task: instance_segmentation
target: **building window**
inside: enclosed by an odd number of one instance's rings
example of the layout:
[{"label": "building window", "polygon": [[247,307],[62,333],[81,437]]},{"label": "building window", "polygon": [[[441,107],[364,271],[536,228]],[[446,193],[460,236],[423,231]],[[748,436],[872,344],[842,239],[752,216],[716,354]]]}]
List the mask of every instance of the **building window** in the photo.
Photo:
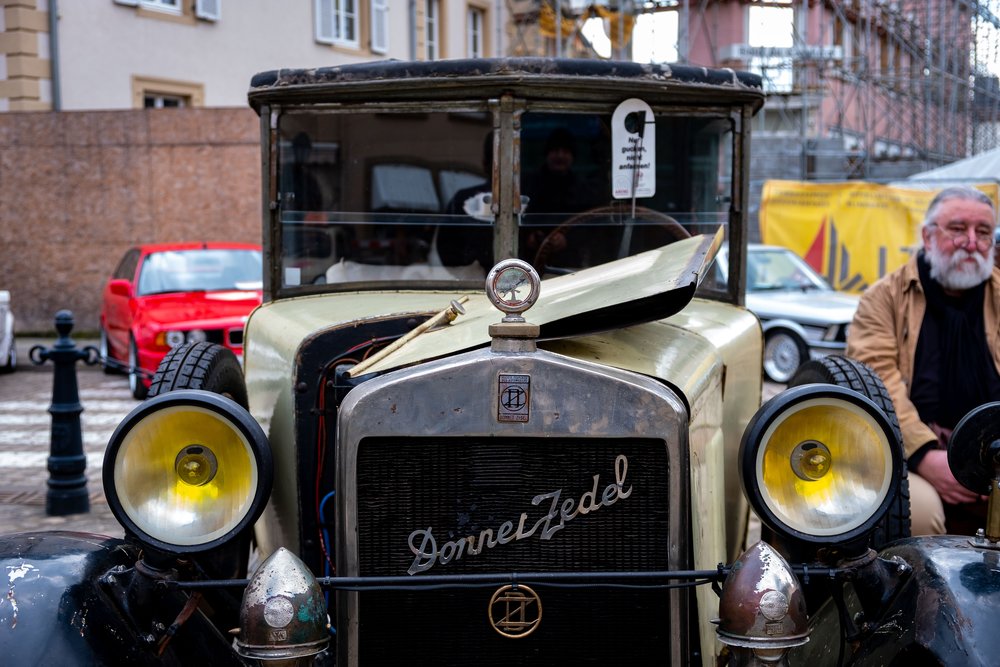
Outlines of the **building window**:
[{"label": "building window", "polygon": [[748,70],[761,74],[765,92],[792,92],[794,83],[792,49],[795,45],[794,26],[795,12],[790,0],[774,0],[766,4],[757,4],[748,6],[748,42],[751,47],[764,47],[761,51],[769,55],[755,56],[749,59]]},{"label": "building window", "polygon": [[185,96],[171,95],[161,94],[153,92],[145,92],[143,100],[143,108],[178,108],[191,106],[189,97]]},{"label": "building window", "polygon": [[136,8],[138,16],[184,23],[192,25],[201,20],[212,22],[220,20],[221,16],[221,0],[112,0],[116,4]]},{"label": "building window", "polygon": [[141,0],[141,4],[147,8],[176,13],[180,13],[181,9],[180,0]]},{"label": "building window", "polygon": [[358,47],[358,25],[357,0],[315,0],[316,38],[318,42],[343,46]]},{"label": "building window", "polygon": [[199,107],[204,106],[204,88],[202,84],[183,82],[150,77],[132,76],[133,108],[166,108]]},{"label": "building window", "polygon": [[440,58],[440,4],[439,0],[426,0],[425,15],[425,56],[427,60],[434,60]]},{"label": "building window", "polygon": [[467,47],[468,57],[473,58],[481,58],[485,56],[485,46],[484,42],[485,34],[485,11],[479,8],[469,7],[467,17]]}]

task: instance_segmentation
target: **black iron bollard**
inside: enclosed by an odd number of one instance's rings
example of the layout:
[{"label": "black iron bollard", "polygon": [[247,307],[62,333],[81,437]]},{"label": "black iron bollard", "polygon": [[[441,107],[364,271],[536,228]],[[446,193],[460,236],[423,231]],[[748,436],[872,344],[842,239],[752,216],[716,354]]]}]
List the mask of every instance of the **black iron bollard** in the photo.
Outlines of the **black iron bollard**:
[{"label": "black iron bollard", "polygon": [[29,357],[34,364],[40,365],[51,359],[54,364],[52,403],[48,410],[52,416],[50,451],[47,466],[49,474],[46,502],[46,514],[58,516],[89,512],[89,498],[85,473],[86,459],[83,449],[80,416],[83,410],[79,397],[75,363],[80,360],[91,366],[99,362],[99,351],[91,345],[78,350],[70,336],[74,323],[72,311],[62,310],[55,315],[55,327],[60,337],[51,349],[38,345],[31,348]]}]

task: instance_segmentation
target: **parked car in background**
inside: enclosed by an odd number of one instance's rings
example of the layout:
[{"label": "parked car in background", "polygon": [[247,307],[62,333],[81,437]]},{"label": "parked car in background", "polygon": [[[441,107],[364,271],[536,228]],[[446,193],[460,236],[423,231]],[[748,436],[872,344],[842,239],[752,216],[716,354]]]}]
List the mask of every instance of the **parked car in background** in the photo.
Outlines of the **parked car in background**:
[{"label": "parked car in background", "polygon": [[[845,351],[847,332],[858,303],[859,296],[837,291],[804,260],[790,249],[779,246],[748,244],[748,254],[745,304],[759,318],[765,335],[763,370],[769,380],[780,383],[787,383],[801,364],[809,359]],[[716,260],[714,280],[725,285],[728,271],[728,247],[723,247]]]},{"label": "parked car in background", "polygon": [[250,312],[262,302],[262,259],[260,245],[224,242],[192,243],[143,244],[127,251],[104,288],[100,319],[100,349],[106,372],[128,371],[131,392],[136,399],[146,398],[152,374],[169,350],[184,343],[206,341],[224,345],[242,358],[244,324]]},{"label": "parked car in background", "polygon": [[0,373],[13,372],[16,368],[17,363],[14,329],[14,317],[10,305],[10,293],[6,290],[0,290]]}]

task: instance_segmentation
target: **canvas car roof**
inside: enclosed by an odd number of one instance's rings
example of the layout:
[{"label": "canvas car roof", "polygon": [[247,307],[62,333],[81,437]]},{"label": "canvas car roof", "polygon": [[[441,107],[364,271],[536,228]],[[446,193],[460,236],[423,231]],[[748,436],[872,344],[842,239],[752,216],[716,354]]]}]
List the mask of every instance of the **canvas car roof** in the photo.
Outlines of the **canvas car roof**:
[{"label": "canvas car roof", "polygon": [[581,91],[586,91],[588,102],[620,100],[624,91],[641,96],[648,102],[713,104],[751,103],[755,112],[763,105],[764,97],[760,75],[723,68],[710,68],[670,64],[653,64],[575,59],[531,58],[502,58],[498,59],[465,59],[409,62],[392,60],[310,69],[278,69],[255,74],[248,95],[251,106],[258,111],[262,104],[362,100],[375,93],[384,99],[454,99],[467,96],[479,99],[509,91],[530,90],[534,98],[579,100]]}]

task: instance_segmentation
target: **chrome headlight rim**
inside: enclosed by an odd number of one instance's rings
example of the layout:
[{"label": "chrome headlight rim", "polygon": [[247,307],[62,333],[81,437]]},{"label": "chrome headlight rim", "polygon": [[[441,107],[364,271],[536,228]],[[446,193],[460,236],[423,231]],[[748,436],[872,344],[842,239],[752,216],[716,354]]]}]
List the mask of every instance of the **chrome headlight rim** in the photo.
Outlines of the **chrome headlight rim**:
[{"label": "chrome headlight rim", "polygon": [[[764,524],[784,539],[821,546],[850,545],[866,539],[891,508],[899,491],[904,468],[902,450],[895,441],[895,429],[880,408],[867,397],[851,389],[829,384],[810,384],[787,389],[764,404],[749,422],[740,444],[739,455],[740,479],[744,494],[753,510]],[[867,517],[856,520],[848,528],[836,532],[828,531],[807,532],[790,526],[769,504],[767,492],[761,488],[759,473],[762,449],[775,425],[790,413],[810,404],[817,404],[827,400],[832,407],[842,400],[848,410],[859,411],[874,422],[884,435],[887,445],[882,453],[889,468],[885,491],[879,503]]]},{"label": "chrome headlight rim", "polygon": [[[168,392],[144,401],[131,411],[113,432],[106,450],[102,470],[102,479],[106,500],[114,516],[126,531],[146,547],[165,553],[178,555],[203,553],[225,546],[238,537],[259,518],[269,498],[273,482],[273,458],[263,429],[244,408],[227,397],[208,391],[188,389]],[[251,499],[243,505],[245,509],[242,517],[229,529],[202,542],[192,543],[174,543],[155,537],[141,527],[130,515],[116,485],[116,463],[122,447],[131,431],[156,413],[176,408],[184,408],[211,413],[234,427],[244,443],[256,469]]]}]

